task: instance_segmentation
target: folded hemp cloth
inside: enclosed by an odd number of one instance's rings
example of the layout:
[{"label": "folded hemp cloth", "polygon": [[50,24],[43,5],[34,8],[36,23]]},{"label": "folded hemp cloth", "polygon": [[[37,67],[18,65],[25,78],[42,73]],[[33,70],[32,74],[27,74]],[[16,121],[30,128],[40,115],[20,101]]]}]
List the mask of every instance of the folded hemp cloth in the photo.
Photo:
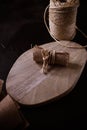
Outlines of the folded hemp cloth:
[{"label": "folded hemp cloth", "polygon": [[20,110],[20,106],[8,95],[0,102],[0,130],[23,130],[29,126],[29,123],[25,118]]},{"label": "folded hemp cloth", "polygon": [[45,75],[48,71],[48,65],[52,65],[56,64],[57,65],[68,66],[69,60],[69,53],[67,52],[57,52],[54,50],[50,50],[50,51],[41,47],[37,46],[34,47],[33,56],[33,60],[37,62],[38,63],[42,63],[43,64],[42,69],[42,71]]},{"label": "folded hemp cloth", "polygon": [[7,96],[3,95],[2,91],[3,93],[2,89],[4,81],[1,79],[0,80],[0,130],[5,130],[9,129],[10,130],[17,130],[15,129],[19,130],[23,130],[29,126],[29,122],[27,121],[23,115],[20,110],[20,106],[8,95]]}]

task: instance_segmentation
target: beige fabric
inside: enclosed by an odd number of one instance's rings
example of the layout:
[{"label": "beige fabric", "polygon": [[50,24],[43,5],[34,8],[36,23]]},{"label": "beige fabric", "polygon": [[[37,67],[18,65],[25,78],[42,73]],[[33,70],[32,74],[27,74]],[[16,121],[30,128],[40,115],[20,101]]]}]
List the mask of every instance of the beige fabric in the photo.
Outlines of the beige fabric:
[{"label": "beige fabric", "polygon": [[8,94],[0,103],[0,130],[8,130],[6,129],[11,130],[13,130],[17,128],[18,130],[22,130],[21,129],[26,127],[27,125],[28,127],[28,123],[22,114],[22,112],[21,114],[19,109],[18,111],[18,108],[14,101],[12,99]]}]

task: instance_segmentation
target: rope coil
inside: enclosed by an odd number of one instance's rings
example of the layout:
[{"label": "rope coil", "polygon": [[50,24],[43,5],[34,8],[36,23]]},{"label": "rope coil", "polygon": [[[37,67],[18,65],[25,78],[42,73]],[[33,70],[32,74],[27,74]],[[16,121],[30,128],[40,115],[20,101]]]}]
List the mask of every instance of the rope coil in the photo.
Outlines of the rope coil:
[{"label": "rope coil", "polygon": [[[47,12],[50,6],[49,4],[45,9],[44,14],[44,23],[50,35],[54,40],[55,41],[59,44],[64,47],[76,49],[82,49],[87,48],[87,45],[79,47],[73,46],[62,45],[61,41],[60,40],[55,38],[55,37],[51,32],[47,24],[46,18]],[[87,40],[87,35],[80,29],[75,25],[75,27]]]}]

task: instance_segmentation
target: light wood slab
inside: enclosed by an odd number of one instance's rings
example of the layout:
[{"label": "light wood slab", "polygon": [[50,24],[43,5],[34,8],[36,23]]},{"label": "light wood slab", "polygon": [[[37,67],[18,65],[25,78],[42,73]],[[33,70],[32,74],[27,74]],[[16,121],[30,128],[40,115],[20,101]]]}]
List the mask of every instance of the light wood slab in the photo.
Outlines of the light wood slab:
[{"label": "light wood slab", "polygon": [[[22,54],[17,60],[14,64],[9,73],[7,79],[6,84],[6,88],[9,95],[12,96],[13,99],[22,104],[29,105],[34,105],[52,100],[56,98],[59,98],[66,95],[68,93],[74,88],[82,72],[86,62],[87,58],[87,53],[85,49],[73,49],[61,46],[57,42],[53,42],[51,43],[50,43],[42,45],[42,47],[49,49],[49,50],[54,49],[57,51],[65,51],[69,53],[70,55],[69,65],[68,67],[58,66],[50,67],[49,73],[46,75],[42,73],[41,74],[41,69],[42,65],[37,64],[34,60],[33,62],[33,49],[31,49]],[[71,46],[75,46],[79,47],[80,45],[73,42],[67,41],[62,41],[62,44]]]}]

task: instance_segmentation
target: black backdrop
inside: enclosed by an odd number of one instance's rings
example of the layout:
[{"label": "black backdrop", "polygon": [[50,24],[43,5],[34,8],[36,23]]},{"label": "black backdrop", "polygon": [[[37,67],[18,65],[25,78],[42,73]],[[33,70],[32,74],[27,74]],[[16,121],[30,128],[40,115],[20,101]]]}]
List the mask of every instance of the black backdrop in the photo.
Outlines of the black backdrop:
[{"label": "black backdrop", "polygon": [[[4,79],[6,82],[7,75],[11,67],[15,61],[20,55],[31,47],[31,43],[32,45],[39,44],[43,44],[47,42],[53,41],[47,31],[44,24],[43,19],[43,13],[46,6],[48,5],[49,1],[47,0],[32,0],[30,3],[30,0],[0,0],[0,78]],[[35,129],[41,129],[66,130],[64,129],[73,130],[82,130],[87,129],[87,106],[86,108],[87,102],[87,72],[87,65],[86,65],[82,74],[76,86],[72,92],[65,97],[58,101],[53,102],[48,104],[37,107],[33,107],[33,108],[25,106],[21,106],[21,110],[26,117],[30,122],[31,126],[27,129],[31,130]],[[85,0],[80,0],[80,6],[78,10],[77,23],[78,27],[80,27],[87,35],[87,1]],[[74,40],[75,41],[83,45],[87,44],[87,39],[82,36],[78,31],[77,34]],[[4,83],[4,87],[3,92],[5,88],[5,84]]]}]

